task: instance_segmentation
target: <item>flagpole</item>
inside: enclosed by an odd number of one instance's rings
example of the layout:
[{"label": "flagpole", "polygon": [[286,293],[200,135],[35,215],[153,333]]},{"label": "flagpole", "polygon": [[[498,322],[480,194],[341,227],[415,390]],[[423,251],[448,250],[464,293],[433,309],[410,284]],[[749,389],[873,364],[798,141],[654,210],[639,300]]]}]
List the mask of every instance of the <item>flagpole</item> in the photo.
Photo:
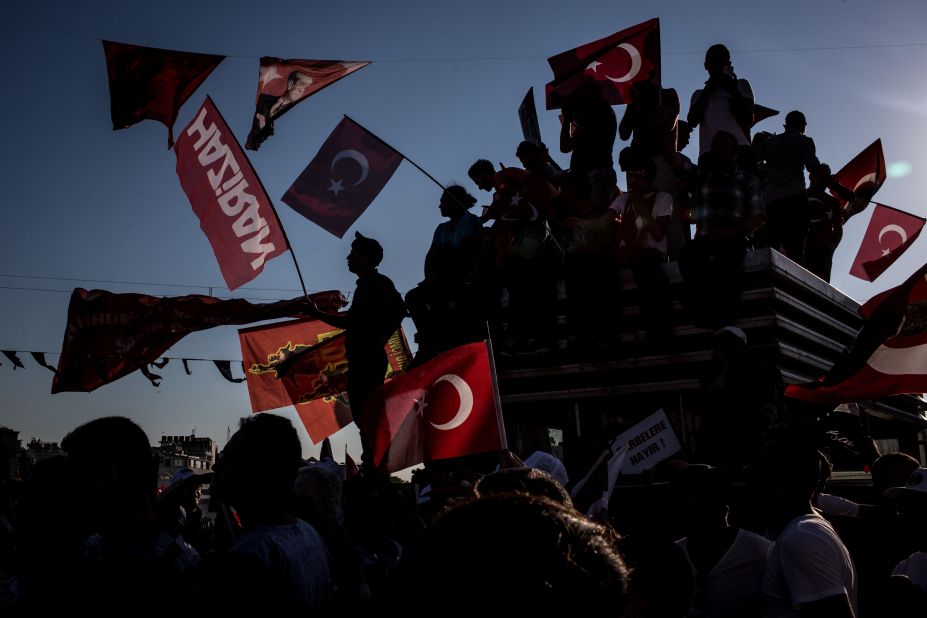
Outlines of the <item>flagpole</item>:
[{"label": "flagpole", "polygon": [[[269,194],[261,179],[254,169],[254,167],[244,149],[232,131],[232,136],[249,165],[262,190],[267,197],[272,212],[285,241],[294,263],[299,280],[305,299],[309,302],[309,297],[305,283],[298,263],[284,226]],[[217,106],[213,102],[213,106],[216,112],[222,120],[224,124],[228,125]],[[206,98],[212,101],[208,94]]]},{"label": "flagpole", "polygon": [[504,422],[502,415],[501,400],[497,379],[496,369],[488,322],[486,323],[487,331],[487,335],[486,342],[491,374],[491,378],[494,401],[494,404],[501,441],[502,450],[508,450],[507,439]]},{"label": "flagpole", "polygon": [[877,206],[881,206],[892,210],[899,213],[907,215],[924,220],[924,217],[919,217],[911,213],[889,205],[887,204],[870,200],[869,204],[873,204]]},{"label": "flagpole", "polygon": [[444,190],[446,190],[445,186],[414,161],[387,142],[346,114],[343,116],[352,122],[371,136],[389,148],[393,150],[425,175],[436,184]]},{"label": "flagpole", "polygon": [[[369,135],[397,153],[405,160],[411,164],[446,192],[447,188],[440,182],[423,168],[411,159],[387,142],[375,134],[365,127],[361,125],[351,117],[345,114],[344,117],[349,120],[364,131]],[[447,194],[462,207],[466,211],[469,207],[461,202],[455,194],[451,193]]]}]

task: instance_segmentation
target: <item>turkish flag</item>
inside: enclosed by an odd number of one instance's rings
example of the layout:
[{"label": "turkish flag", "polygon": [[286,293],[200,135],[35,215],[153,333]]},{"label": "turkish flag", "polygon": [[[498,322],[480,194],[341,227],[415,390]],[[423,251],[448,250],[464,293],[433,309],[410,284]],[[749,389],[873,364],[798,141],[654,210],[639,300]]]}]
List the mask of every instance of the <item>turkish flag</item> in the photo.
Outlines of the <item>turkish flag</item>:
[{"label": "turkish flag", "polygon": [[[318,443],[352,422],[353,418],[344,390],[348,367],[344,352],[342,331],[316,319],[302,319],[239,330],[243,361],[253,413],[294,405],[313,443]],[[404,335],[400,330],[391,337],[386,345],[389,367],[385,377],[407,368],[411,356]]]},{"label": "turkish flag", "polygon": [[376,197],[401,163],[403,157],[387,144],[350,119],[345,117],[332,132],[315,157],[287,191],[282,200],[296,211],[334,235],[341,238]]},{"label": "turkish flag", "polygon": [[462,346],[448,351],[385,384],[370,397],[363,413],[361,425],[373,448],[373,462],[380,470],[394,472],[420,463],[503,449],[505,441],[488,347],[485,341]]},{"label": "turkish flag", "polygon": [[[877,139],[835,174],[834,179],[841,185],[850,189],[854,192],[870,199],[882,185],[886,178],[886,169],[884,156],[880,139]],[[847,203],[838,195],[833,195],[843,206]]]},{"label": "turkish flag", "polygon": [[560,109],[563,99],[584,82],[593,81],[600,86],[607,101],[612,105],[625,104],[631,100],[632,85],[638,81],[651,80],[656,86],[660,86],[660,52],[659,19],[655,18],[603,38],[551,57],[548,61],[554,74],[554,80],[546,85],[546,109]]},{"label": "turkish flag", "polygon": [[103,40],[108,75],[111,104],[111,113],[114,130],[123,129],[146,119],[157,120],[166,125],[169,131],[168,146],[173,146],[173,126],[180,108],[225,57],[221,56],[151,48]]},{"label": "turkish flag", "polygon": [[[78,288],[73,291],[68,308],[67,325],[56,375],[53,382],[52,393],[67,391],[89,392],[139,369],[143,371],[173,345],[189,333],[223,325],[238,325],[303,314],[305,309],[304,298],[263,304],[253,304],[243,299],[223,300],[208,296],[158,297],[140,294],[117,294],[103,290],[87,290]],[[344,296],[337,292],[323,292],[310,296],[319,307],[336,308],[345,304]]]},{"label": "turkish flag", "polygon": [[255,117],[245,145],[246,149],[257,150],[265,139],[274,133],[274,121],[302,100],[369,64],[368,62],[321,60],[282,59],[274,57],[262,57],[260,61],[259,80],[257,95]]},{"label": "turkish flag", "polygon": [[882,204],[877,204],[850,271],[851,275],[867,281],[873,281],[898,259],[916,239],[925,223],[925,219]]},{"label": "turkish flag", "polygon": [[881,398],[889,395],[927,392],[927,278],[927,265],[924,265],[903,283],[872,298],[859,309],[865,320],[864,324],[851,348],[835,365],[828,376],[817,382],[786,387],[785,395],[814,403],[830,405]]},{"label": "turkish flag", "polygon": [[233,290],[251,281],[262,272],[265,262],[286,252],[289,246],[269,197],[244,152],[208,95],[198,113],[182,132],[175,147],[177,160],[176,169],[180,182],[211,245],[228,288]]}]

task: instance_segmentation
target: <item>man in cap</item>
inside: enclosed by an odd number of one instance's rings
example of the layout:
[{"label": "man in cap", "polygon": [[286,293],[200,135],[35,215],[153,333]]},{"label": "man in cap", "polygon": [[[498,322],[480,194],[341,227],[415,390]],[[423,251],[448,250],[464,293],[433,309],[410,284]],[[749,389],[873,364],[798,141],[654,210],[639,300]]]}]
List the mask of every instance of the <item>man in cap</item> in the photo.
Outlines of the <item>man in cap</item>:
[{"label": "man in cap", "polygon": [[805,169],[814,174],[820,165],[813,140],[804,134],[807,122],[803,113],[796,110],[786,114],[785,132],[769,137],[759,149],[759,159],[766,161],[768,171],[765,186],[767,223],[763,231],[764,238],[770,247],[779,250],[795,262],[801,262],[810,216],[804,173]]},{"label": "man in cap", "polygon": [[[316,311],[316,317],[333,326],[346,330],[345,346],[348,363],[347,393],[355,420],[360,418],[366,401],[374,390],[383,384],[388,365],[387,355],[384,348],[389,338],[399,327],[406,314],[404,302],[390,279],[376,270],[383,258],[383,249],[379,242],[356,231],[347,259],[348,269],[358,277],[351,305],[347,311],[337,314],[329,314]],[[372,465],[370,444],[362,431],[363,462],[368,470]]]}]

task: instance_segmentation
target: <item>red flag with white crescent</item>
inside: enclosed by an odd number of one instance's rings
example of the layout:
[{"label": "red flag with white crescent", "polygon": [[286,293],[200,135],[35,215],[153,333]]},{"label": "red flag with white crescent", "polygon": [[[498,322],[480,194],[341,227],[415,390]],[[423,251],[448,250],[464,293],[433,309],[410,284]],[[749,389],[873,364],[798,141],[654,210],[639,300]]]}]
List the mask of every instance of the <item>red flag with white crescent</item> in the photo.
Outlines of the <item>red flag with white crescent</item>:
[{"label": "red flag with white crescent", "polygon": [[374,465],[383,471],[394,472],[424,462],[504,449],[505,441],[488,347],[485,341],[462,346],[448,351],[385,384],[372,395],[365,406],[360,424],[372,445]]},{"label": "red flag with white crescent", "polygon": [[850,271],[851,275],[867,281],[873,281],[898,259],[917,238],[925,223],[925,219],[882,204],[877,204]]},{"label": "red flag with white crescent", "polygon": [[274,121],[280,117],[301,101],[352,73],[368,65],[367,61],[345,61],[323,60],[283,59],[274,57],[262,57],[260,61],[259,80],[255,114],[251,130],[246,141],[246,149],[257,150],[265,139],[274,133]]},{"label": "red flag with white crescent", "polygon": [[215,253],[220,269],[229,289],[233,290],[249,282],[262,273],[265,262],[286,252],[289,247],[272,204],[248,159],[208,95],[199,111],[178,138],[175,147],[177,159],[176,170],[182,186]]},{"label": "red flag with white crescent", "polygon": [[[877,139],[832,176],[841,185],[850,189],[859,196],[869,199],[877,192],[886,179],[886,166],[881,141]],[[845,200],[838,195],[833,195],[843,205],[847,204]]]},{"label": "red flag with white crescent", "polygon": [[403,158],[398,152],[349,118],[345,117],[332,132],[313,159],[283,196],[282,201],[304,216],[340,239],[373,201],[399,166]]},{"label": "red flag with white crescent", "polygon": [[660,86],[660,44],[659,19],[654,18],[606,37],[556,55],[548,59],[555,79],[546,85],[546,109],[558,109],[563,99],[584,82],[593,81],[600,87],[606,100],[612,105],[625,104],[631,100],[631,87],[638,81],[651,80],[656,86]]},{"label": "red flag with white crescent", "polygon": [[927,264],[909,277],[905,282],[870,299],[859,310],[865,322],[849,352],[842,357],[827,376],[816,382],[788,386],[785,395],[814,403],[830,405],[876,399],[890,395],[927,392],[927,277]]}]

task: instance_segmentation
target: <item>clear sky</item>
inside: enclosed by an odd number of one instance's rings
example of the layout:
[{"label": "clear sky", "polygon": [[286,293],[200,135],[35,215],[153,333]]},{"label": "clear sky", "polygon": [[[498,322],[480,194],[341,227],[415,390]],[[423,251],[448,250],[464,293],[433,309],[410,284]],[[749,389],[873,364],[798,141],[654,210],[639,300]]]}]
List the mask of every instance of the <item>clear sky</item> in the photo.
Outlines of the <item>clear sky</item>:
[{"label": "clear sky", "polygon": [[[328,234],[278,201],[344,114],[352,116],[447,184],[460,182],[487,204],[465,173],[477,157],[518,165],[513,152],[521,138],[516,109],[530,85],[540,94],[551,75],[545,58],[656,16],[661,20],[663,86],[678,90],[685,115],[692,92],[704,82],[703,55],[709,45],[722,41],[732,50],[735,72],[752,83],[757,102],[784,112],[758,125],[757,130],[780,131],[785,111],[802,109],[821,158],[837,169],[879,136],[892,174],[876,199],[921,216],[927,215],[917,183],[927,164],[922,138],[927,130],[927,3],[912,1],[833,0],[765,2],[585,2],[515,1],[185,2],[7,0],[0,11],[0,50],[7,66],[0,112],[4,124],[0,172],[3,233],[0,249],[0,349],[58,353],[63,338],[69,291],[75,286],[160,295],[202,293],[229,296],[209,244],[178,181],[164,126],[151,120],[122,131],[112,131],[102,39],[229,56],[182,108],[176,127],[178,133],[209,93],[242,143],[252,122],[260,56],[373,61],[371,65],[298,105],[276,123],[276,133],[250,158],[277,206],[310,289],[354,289],[345,261],[354,229],[378,238],[385,248],[384,271],[404,293],[421,279],[423,258],[437,223],[439,188],[406,162],[343,241]],[[0,356],[0,423],[21,431],[21,437],[59,441],[67,431],[99,415],[131,416],[155,442],[161,434],[195,433],[225,441],[226,428],[251,411],[245,386],[227,383],[210,363],[194,363],[189,377],[177,360],[158,372],[165,377],[158,389],[137,373],[92,392],[49,395],[52,375],[22,354],[27,370],[16,370]],[[834,260],[834,285],[859,301],[896,284],[924,262],[924,236],[874,284],[847,275],[872,209],[850,221]],[[236,327],[223,327],[189,336],[167,353],[171,356],[216,359],[241,359]],[[297,296],[298,280],[291,260],[286,255],[270,262],[261,276],[235,294],[257,300]],[[558,121],[537,96],[541,127],[548,143],[557,144]],[[346,441],[356,458],[360,450],[353,427],[332,438],[338,460]],[[318,454],[301,428],[305,455]],[[697,138],[686,152],[696,158]]]}]

